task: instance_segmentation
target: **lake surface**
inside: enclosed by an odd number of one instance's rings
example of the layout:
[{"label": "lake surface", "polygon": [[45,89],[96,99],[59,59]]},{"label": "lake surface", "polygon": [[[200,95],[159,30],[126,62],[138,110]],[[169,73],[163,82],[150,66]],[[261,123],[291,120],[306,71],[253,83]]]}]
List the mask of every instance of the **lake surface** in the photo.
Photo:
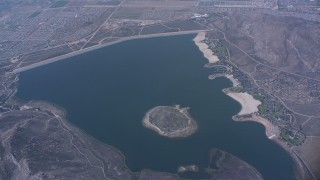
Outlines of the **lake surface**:
[{"label": "lake surface", "polygon": [[[224,78],[209,81],[208,76],[212,70],[203,67],[207,62],[192,40],[194,35],[133,40],[106,47],[21,73],[17,96],[24,100],[43,100],[55,103],[67,110],[67,119],[77,126],[101,141],[117,148],[125,155],[127,167],[136,172],[144,168],[159,171],[176,172],[178,165],[185,165],[194,164],[204,167],[208,166],[208,153],[210,148],[215,147],[226,151],[240,158],[256,168],[267,179],[293,179],[293,162],[290,156],[279,146],[267,138],[263,126],[253,122],[234,122],[231,117],[241,110],[240,104],[224,94],[221,90],[232,85],[228,79]],[[151,130],[143,127],[141,122],[146,112],[156,106],[168,106],[177,104],[190,108],[190,113],[198,123],[199,129],[195,134],[184,139],[171,139],[160,136]]]}]

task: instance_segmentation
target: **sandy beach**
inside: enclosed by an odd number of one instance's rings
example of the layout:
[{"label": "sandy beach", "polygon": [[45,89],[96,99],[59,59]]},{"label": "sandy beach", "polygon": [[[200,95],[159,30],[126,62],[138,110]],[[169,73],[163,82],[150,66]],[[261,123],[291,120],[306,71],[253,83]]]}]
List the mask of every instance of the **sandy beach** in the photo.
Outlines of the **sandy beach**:
[{"label": "sandy beach", "polygon": [[234,75],[225,75],[225,77],[227,77],[232,83],[235,88],[237,86],[240,85],[240,82],[236,79],[232,76]]},{"label": "sandy beach", "polygon": [[256,115],[254,115],[250,118],[240,118],[235,120],[238,121],[250,121],[259,123],[263,125],[264,125],[264,126],[266,130],[266,136],[270,139],[271,139],[277,136],[276,132],[273,130],[273,126],[271,122],[264,118]]},{"label": "sandy beach", "polygon": [[214,54],[209,48],[207,44],[202,42],[205,38],[206,32],[199,32],[195,38],[193,40],[198,47],[199,49],[203,54],[206,59],[208,59],[209,63],[215,63],[219,61],[218,57],[215,55]]},{"label": "sandy beach", "polygon": [[249,94],[245,92],[246,93],[236,93],[230,92],[226,94],[231,97],[240,103],[242,107],[241,111],[237,114],[240,115],[250,114],[253,113],[258,112],[258,107],[261,103],[261,102],[255,99]]}]

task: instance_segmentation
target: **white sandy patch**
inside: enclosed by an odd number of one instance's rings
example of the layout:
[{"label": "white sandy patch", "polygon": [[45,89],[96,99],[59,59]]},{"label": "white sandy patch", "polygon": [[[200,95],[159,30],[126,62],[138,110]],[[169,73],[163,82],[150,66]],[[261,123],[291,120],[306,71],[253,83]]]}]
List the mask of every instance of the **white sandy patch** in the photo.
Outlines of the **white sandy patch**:
[{"label": "white sandy patch", "polygon": [[234,75],[225,75],[232,83],[235,88],[236,86],[240,85],[240,82],[236,79],[232,76]]},{"label": "white sandy patch", "polygon": [[231,97],[240,103],[242,107],[241,111],[237,114],[239,115],[250,114],[258,111],[258,107],[261,103],[261,102],[253,98],[254,97],[247,93],[235,93],[231,92],[226,94]]},{"label": "white sandy patch", "polygon": [[20,110],[27,110],[31,108],[33,108],[27,105],[24,105],[20,107]]},{"label": "white sandy patch", "polygon": [[199,49],[203,54],[206,59],[208,59],[209,63],[215,63],[219,61],[218,57],[215,55],[214,54],[211,49],[210,50],[207,44],[202,42],[205,38],[206,33],[204,32],[199,32],[195,38],[193,40],[198,47]]}]

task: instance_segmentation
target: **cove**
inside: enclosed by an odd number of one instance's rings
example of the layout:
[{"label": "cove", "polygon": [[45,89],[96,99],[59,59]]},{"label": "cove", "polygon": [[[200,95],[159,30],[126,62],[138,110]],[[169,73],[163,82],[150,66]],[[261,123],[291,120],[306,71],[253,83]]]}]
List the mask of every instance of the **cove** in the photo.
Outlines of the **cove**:
[{"label": "cove", "polygon": [[[135,40],[124,42],[92,51],[21,73],[18,88],[17,97],[25,101],[34,100],[41,100],[50,102],[62,107],[67,110],[67,119],[72,123],[102,142],[113,146],[121,151],[126,158],[126,165],[133,171],[138,171],[145,168],[157,171],[162,171],[175,173],[179,165],[195,164],[202,167],[206,167],[208,163],[208,153],[210,148],[215,147],[231,153],[253,166],[262,174],[265,179],[293,179],[293,161],[286,151],[266,137],[263,126],[253,122],[236,122],[232,120],[232,116],[239,112],[241,107],[238,103],[223,93],[221,89],[233,86],[227,78],[207,79],[212,70],[203,67],[207,62],[192,40],[194,35],[178,36]],[[161,136],[151,130],[144,127],[141,122],[146,112],[155,106],[171,106],[177,104],[186,107],[190,107],[189,111],[198,124],[198,131],[189,137],[181,139],[172,139]]]}]

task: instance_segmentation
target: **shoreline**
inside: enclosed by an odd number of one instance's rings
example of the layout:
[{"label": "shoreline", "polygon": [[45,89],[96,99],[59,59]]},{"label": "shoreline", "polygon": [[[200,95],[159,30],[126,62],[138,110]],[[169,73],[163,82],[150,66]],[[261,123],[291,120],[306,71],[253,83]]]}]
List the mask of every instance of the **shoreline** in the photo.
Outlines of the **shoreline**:
[{"label": "shoreline", "polygon": [[273,138],[278,137],[276,133],[275,133],[273,129],[274,127],[271,122],[264,118],[257,115],[254,115],[250,118],[234,118],[232,119],[238,122],[255,122],[261,124],[265,127],[265,132],[266,136],[270,139],[275,139]]},{"label": "shoreline", "polygon": [[[249,121],[259,123],[265,127],[265,135],[272,141],[277,144],[287,152],[292,159],[294,164],[293,169],[294,167],[294,172],[298,179],[305,179],[310,173],[308,169],[306,170],[307,166],[301,161],[299,156],[297,156],[295,152],[284,142],[280,139],[277,133],[275,132],[273,124],[268,120],[262,117],[257,115],[256,112],[258,112],[258,106],[262,103],[255,99],[249,94],[247,92],[243,93],[248,95],[242,95],[240,93],[230,92],[223,90],[224,93],[236,101],[240,103],[241,107],[241,111],[236,115],[252,115],[251,119],[242,117],[236,118],[235,116],[232,118],[234,121],[241,122]],[[203,42],[199,42],[199,38],[200,39],[205,37],[205,32],[201,32],[197,34],[198,39],[194,38],[194,42],[198,47],[200,51],[204,53],[205,58],[211,63],[209,57],[205,56],[205,52],[198,46]],[[227,78],[232,82],[234,88],[240,85],[240,82],[231,75],[228,74],[223,76]],[[246,109],[248,100],[250,104],[250,108]],[[214,63],[219,61],[215,61]],[[208,45],[205,46],[208,47]],[[252,113],[247,113],[250,112]]]},{"label": "shoreline", "polygon": [[294,170],[295,176],[299,177],[296,179],[308,179],[309,174],[312,178],[314,178],[312,173],[307,166],[302,160],[295,152],[295,151],[284,142],[280,139],[279,139],[277,135],[277,137],[272,139],[272,141],[279,145],[282,148],[287,152],[292,159],[292,160],[294,164]]},{"label": "shoreline", "polygon": [[295,176],[299,178],[296,179],[306,179],[307,176],[308,178],[308,174],[311,174],[306,165],[302,162],[300,157],[296,155],[296,154],[293,149],[286,144],[286,143],[281,140],[276,132],[274,132],[273,126],[271,122],[264,118],[257,115],[254,115],[250,118],[233,118],[234,121],[241,122],[255,122],[261,124],[265,127],[265,133],[268,138],[269,139],[280,146],[282,148],[287,152],[292,159],[294,165],[293,165]]},{"label": "shoreline", "polygon": [[199,32],[195,38],[193,40],[196,45],[201,52],[202,52],[204,57],[210,62],[208,63],[215,63],[219,61],[219,59],[209,47],[206,43],[205,43],[201,41],[205,40],[205,38],[206,32],[202,31],[203,32]]},{"label": "shoreline", "polygon": [[90,47],[71,52],[66,54],[51,58],[22,67],[15,69],[10,72],[5,73],[7,74],[18,74],[25,71],[29,70],[46,65],[55,62],[69,58],[75,56],[92,51],[98,49],[113,45],[119,43],[131,40],[142,39],[158,37],[174,36],[179,35],[196,34],[202,32],[204,32],[204,30],[194,30],[190,31],[183,31],[179,32],[163,33],[144,35],[140,35],[122,38],[113,42],[102,44],[95,45]]}]

